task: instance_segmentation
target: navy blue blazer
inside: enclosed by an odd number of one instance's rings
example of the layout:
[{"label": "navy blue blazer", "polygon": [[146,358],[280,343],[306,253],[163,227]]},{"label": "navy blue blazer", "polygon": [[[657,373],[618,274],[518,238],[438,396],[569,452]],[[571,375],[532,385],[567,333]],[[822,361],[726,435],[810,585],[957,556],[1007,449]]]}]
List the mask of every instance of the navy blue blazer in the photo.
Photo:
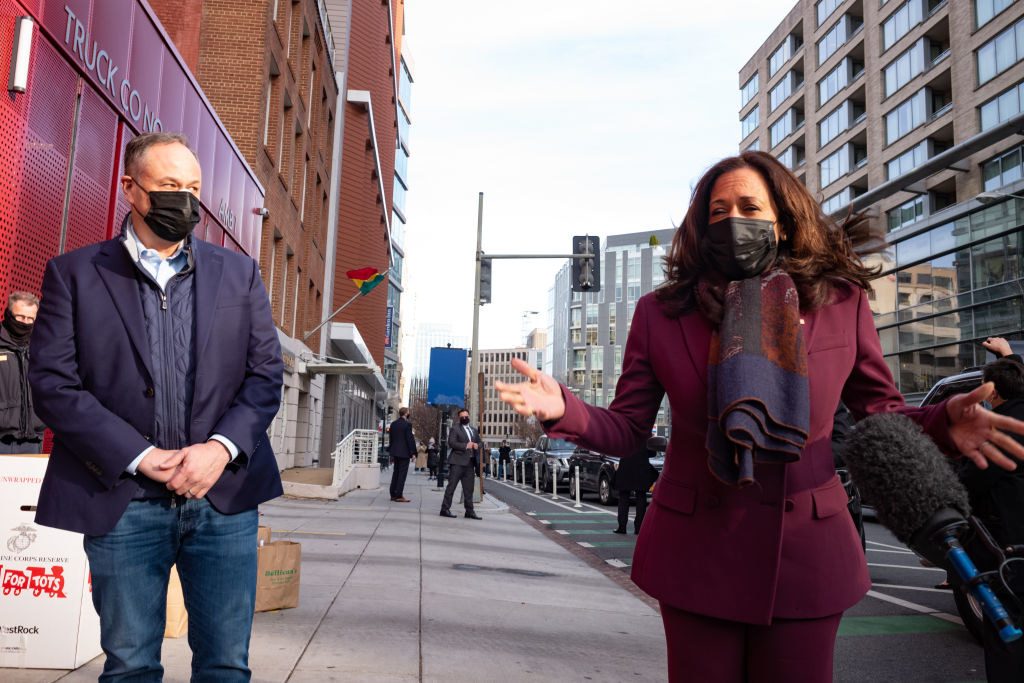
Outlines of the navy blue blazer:
[{"label": "navy blue blazer", "polygon": [[398,418],[392,422],[389,428],[389,453],[392,458],[410,458],[416,456],[416,444],[411,423],[405,418]]},{"label": "navy blue blazer", "polygon": [[[151,444],[155,416],[151,360],[138,282],[138,270],[119,237],[58,256],[47,263],[42,285],[42,299],[31,343],[32,362],[29,375],[38,414],[54,433],[54,444],[40,494],[36,519],[39,524],[100,536],[112,530],[128,506],[134,489],[125,468]],[[250,509],[282,493],[279,470],[266,432],[280,405],[283,362],[267,295],[254,259],[193,238],[192,243],[195,268],[195,317],[196,379],[189,431],[190,443],[204,443],[214,432],[226,436],[241,450],[207,495],[212,505],[226,515]]]}]

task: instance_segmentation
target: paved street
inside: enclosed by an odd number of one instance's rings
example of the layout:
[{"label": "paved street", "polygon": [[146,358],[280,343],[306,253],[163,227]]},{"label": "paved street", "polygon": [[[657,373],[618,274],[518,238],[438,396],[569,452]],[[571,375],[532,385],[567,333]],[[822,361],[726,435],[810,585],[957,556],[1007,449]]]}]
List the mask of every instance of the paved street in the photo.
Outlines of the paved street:
[{"label": "paved street", "polygon": [[[921,681],[946,682],[985,681],[982,651],[960,624],[951,592],[933,588],[945,576],[941,570],[921,566],[916,557],[881,525],[869,522],[866,526],[868,562],[873,586],[871,592],[857,605],[846,613],[840,628],[836,651],[835,680],[840,682]],[[593,562],[617,568],[628,574],[636,536],[614,534],[616,508],[599,505],[594,494],[583,495],[581,508],[575,508],[565,489],[559,491],[557,500],[552,500],[550,492],[536,494],[532,484],[525,487],[488,479],[487,491],[532,518],[556,540],[570,541],[591,555]]]}]

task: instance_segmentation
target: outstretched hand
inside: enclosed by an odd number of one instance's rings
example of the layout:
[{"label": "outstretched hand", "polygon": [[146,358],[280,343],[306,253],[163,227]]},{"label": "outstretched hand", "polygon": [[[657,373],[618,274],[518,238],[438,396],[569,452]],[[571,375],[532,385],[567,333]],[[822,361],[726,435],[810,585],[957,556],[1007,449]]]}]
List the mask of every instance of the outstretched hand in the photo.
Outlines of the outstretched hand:
[{"label": "outstretched hand", "polygon": [[987,382],[971,392],[954,396],[946,404],[950,436],[961,453],[972,460],[979,469],[987,469],[989,462],[1008,470],[1016,470],[1017,464],[1005,454],[1024,461],[1024,447],[1006,432],[1012,432],[1024,435],[1024,422],[986,409],[980,404],[991,396],[994,390],[994,383]]},{"label": "outstretched hand", "polygon": [[527,381],[516,383],[507,383],[495,381],[494,385],[499,394],[499,398],[508,404],[518,413],[526,417],[535,416],[542,421],[558,419],[564,415],[565,403],[559,384],[549,375],[534,368],[520,358],[511,360],[512,368],[526,377]]}]

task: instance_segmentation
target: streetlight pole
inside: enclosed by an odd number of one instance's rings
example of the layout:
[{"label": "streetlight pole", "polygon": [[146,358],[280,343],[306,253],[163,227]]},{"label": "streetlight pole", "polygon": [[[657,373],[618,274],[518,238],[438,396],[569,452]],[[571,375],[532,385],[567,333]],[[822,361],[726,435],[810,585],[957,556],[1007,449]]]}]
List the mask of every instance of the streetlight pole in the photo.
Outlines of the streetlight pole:
[{"label": "streetlight pole", "polygon": [[482,230],[483,192],[478,193],[478,220],[475,259],[475,268],[473,314],[473,327],[471,357],[470,380],[469,410],[471,415],[477,414],[477,402],[479,398],[477,380],[479,369],[479,324],[480,302],[480,277],[482,249]]}]

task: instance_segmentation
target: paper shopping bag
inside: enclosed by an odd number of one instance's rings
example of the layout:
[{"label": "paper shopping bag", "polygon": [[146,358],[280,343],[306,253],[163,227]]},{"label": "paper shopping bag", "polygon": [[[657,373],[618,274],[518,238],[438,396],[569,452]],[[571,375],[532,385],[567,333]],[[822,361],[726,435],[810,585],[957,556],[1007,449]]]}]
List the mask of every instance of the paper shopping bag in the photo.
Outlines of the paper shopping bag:
[{"label": "paper shopping bag", "polygon": [[164,638],[179,638],[188,631],[188,616],[185,606],[180,578],[175,565],[171,570],[170,578],[167,595],[167,613]]},{"label": "paper shopping bag", "polygon": [[255,609],[256,612],[298,607],[299,597],[301,559],[301,544],[284,540],[267,543],[258,548],[258,574]]}]

